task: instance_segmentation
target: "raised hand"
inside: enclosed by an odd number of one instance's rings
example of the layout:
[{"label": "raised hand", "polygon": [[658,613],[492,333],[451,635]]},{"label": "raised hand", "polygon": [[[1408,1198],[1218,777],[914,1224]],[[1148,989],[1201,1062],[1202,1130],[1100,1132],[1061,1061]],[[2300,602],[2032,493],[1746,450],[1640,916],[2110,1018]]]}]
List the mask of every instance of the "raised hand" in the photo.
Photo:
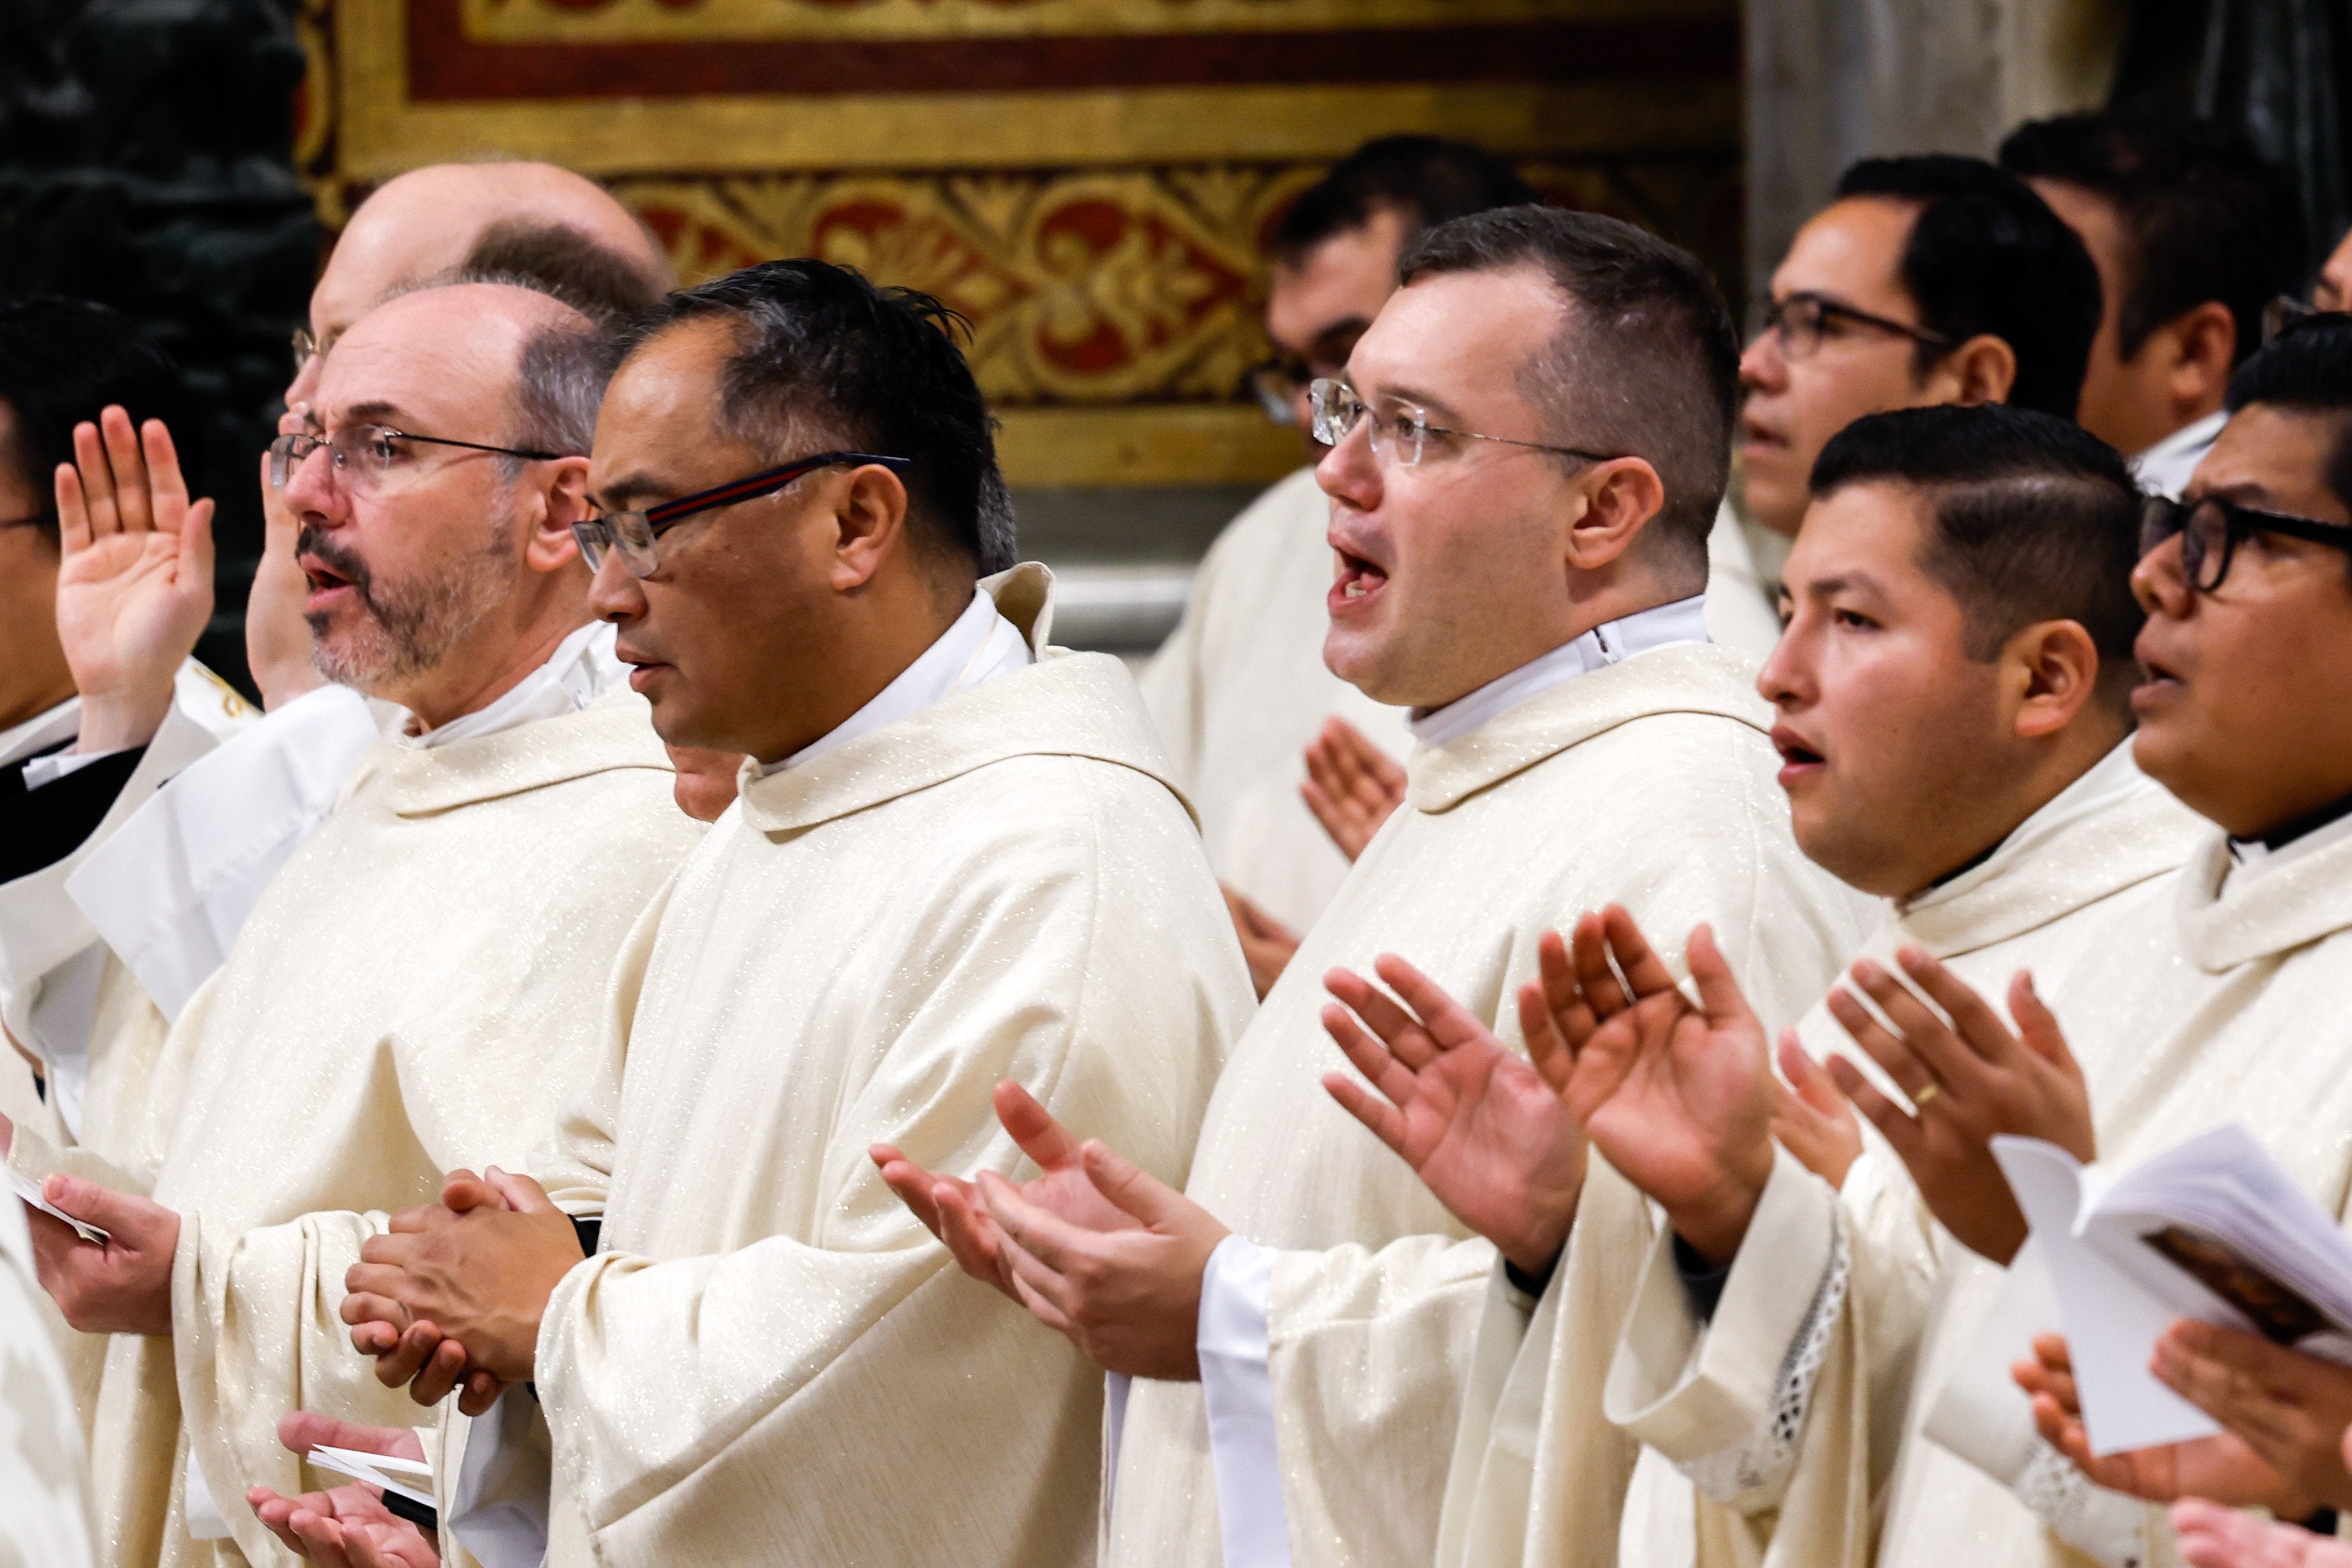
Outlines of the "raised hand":
[{"label": "raised hand", "polygon": [[2352,1568],[2352,1546],[2293,1525],[2277,1523],[2201,1499],[2188,1499],[2173,1505],[2169,1515],[2181,1557],[2192,1568]]},{"label": "raised hand", "polygon": [[2043,1333],[2033,1340],[2034,1359],[2015,1364],[2011,1376],[2030,1395],[2035,1424],[2041,1436],[2096,1485],[2162,1504],[2193,1495],[2239,1506],[2264,1506],[2285,1518],[2305,1518],[2320,1505],[2317,1499],[2301,1491],[2240,1437],[2228,1434],[2104,1456],[2092,1455],[2064,1338]]},{"label": "raised hand", "polygon": [[1086,1354],[1109,1371],[1171,1381],[1194,1381],[1199,1375],[1196,1344],[1202,1278],[1208,1259],[1230,1232],[1209,1212],[1093,1139],[1079,1146],[1080,1169],[1100,1196],[1136,1223],[1130,1228],[1104,1231],[1078,1226],[1030,1199],[992,1171],[981,1174],[978,1189],[994,1222],[1019,1299],[1041,1322],[1063,1333]]},{"label": "raised hand", "polygon": [[1864,1147],[1858,1116],[1825,1069],[1808,1053],[1794,1030],[1784,1030],[1778,1058],[1785,1082],[1775,1082],[1771,1124],[1772,1135],[1805,1167],[1834,1187],[1841,1186]]},{"label": "raised hand", "polygon": [[1772,1082],[1763,1027],[1746,1002],[1707,925],[1694,928],[1685,953],[1699,1000],[1692,1002],[1622,905],[1579,920],[1571,950],[1549,934],[1539,946],[1540,984],[1522,989],[1519,1008],[1531,1054],[1593,1144],[1626,1178],[1663,1206],[1675,1232],[1710,1261],[1720,1265],[1735,1256],[1772,1170]]},{"label": "raised hand", "polygon": [[171,1284],[181,1220],[176,1212],[140,1197],[121,1193],[81,1178],[52,1174],[43,1183],[43,1197],[50,1205],[110,1232],[107,1243],[94,1246],[53,1216],[26,1207],[38,1278],[70,1326],[86,1333],[163,1335],[172,1333]]},{"label": "raised hand", "polygon": [[[1082,1228],[1102,1231],[1141,1228],[1141,1222],[1108,1199],[1084,1172],[1079,1142],[1019,1084],[1008,1080],[997,1084],[992,1099],[1000,1123],[1043,1174],[1015,1189],[1024,1199]],[[892,1145],[876,1145],[869,1152],[886,1183],[947,1248],[965,1271],[1024,1305],[992,1216],[973,1182],[925,1171]]]},{"label": "raised hand", "polygon": [[1327,1092],[1405,1162],[1462,1223],[1493,1241],[1510,1262],[1527,1274],[1544,1274],[1564,1247],[1580,1194],[1587,1155],[1581,1132],[1543,1078],[1435,984],[1394,954],[1377,958],[1374,971],[1403,999],[1403,1007],[1346,968],[1330,970],[1324,983],[1340,1005],[1323,1009],[1323,1026],[1378,1094],[1337,1071],[1323,1077]]},{"label": "raised hand", "polygon": [[1385,821],[1404,800],[1408,779],[1404,770],[1350,724],[1331,716],[1304,753],[1307,777],[1300,787],[1302,797],[1328,834],[1350,862],[1357,859]]},{"label": "raised hand", "polygon": [[[299,519],[268,479],[270,458],[266,452],[259,462],[260,488],[265,528],[264,550],[247,601],[246,631],[248,666],[262,695],[265,709],[272,711],[326,683],[313,663],[314,640],[304,613],[309,590],[308,578],[297,559],[300,527]],[[301,418],[290,413],[280,421],[280,434],[301,432]]]},{"label": "raised hand", "polygon": [[205,628],[213,609],[212,501],[190,500],[170,434],[159,420],[135,431],[125,410],[109,405],[96,424],[85,422],[73,431],[74,463],[58,465],[54,478],[62,553],[56,601],[59,637],[83,705],[79,750],[95,753],[146,744],[171,709],[173,679]]},{"label": "raised hand", "polygon": [[1240,943],[1255,992],[1262,1001],[1296,953],[1300,937],[1235,889],[1220,884]]},{"label": "raised hand", "polygon": [[1853,965],[1848,977],[1877,1005],[1885,1024],[1842,986],[1826,998],[1832,1017],[1910,1099],[1908,1113],[1874,1087],[1853,1062],[1833,1057],[1827,1066],[1838,1087],[1884,1135],[1905,1165],[1932,1213],[1964,1245],[1998,1263],[2008,1264],[2027,1236],[2026,1222],[1990,1151],[1991,1137],[2004,1134],[2040,1138],[2064,1148],[2086,1164],[2096,1156],[2087,1087],[2055,1019],[2021,971],[2013,978],[2009,998],[2015,1033],[1979,995],[1918,946],[1906,946],[1895,959],[1917,992],[1867,958]]},{"label": "raised hand", "polygon": [[[288,1499],[261,1486],[249,1489],[246,1500],[264,1526],[299,1557],[331,1568],[439,1568],[438,1545],[417,1526],[389,1512],[375,1488],[354,1482]],[[278,1428],[280,1443],[299,1457],[321,1445],[418,1459],[424,1458],[422,1444],[411,1429],[365,1427],[299,1410],[282,1417]]]}]

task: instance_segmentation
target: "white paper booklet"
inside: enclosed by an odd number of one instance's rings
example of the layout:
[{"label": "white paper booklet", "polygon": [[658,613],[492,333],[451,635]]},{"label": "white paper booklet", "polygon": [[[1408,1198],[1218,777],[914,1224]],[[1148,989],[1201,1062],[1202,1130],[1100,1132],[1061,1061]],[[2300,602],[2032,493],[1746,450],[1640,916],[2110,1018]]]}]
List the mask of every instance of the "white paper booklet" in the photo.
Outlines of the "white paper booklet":
[{"label": "white paper booklet", "polygon": [[382,1489],[388,1498],[400,1498],[429,1509],[434,1503],[432,1466],[425,1461],[383,1454],[321,1446],[313,1447],[304,1457],[305,1462],[318,1469],[341,1474]]},{"label": "white paper booklet", "polygon": [[2287,1175],[2243,1126],[2231,1124],[2199,1135],[2121,1175],[2080,1165],[2062,1148],[2038,1140],[1997,1136],[1992,1146],[2051,1270],[2092,1449],[2105,1454],[2213,1435],[2218,1424],[2158,1381],[2148,1367],[2156,1341],[2170,1323],[2184,1317],[2255,1333],[2302,1351],[2352,1364],[2352,1240]]},{"label": "white paper booklet", "polygon": [[104,1246],[110,1239],[110,1233],[101,1228],[66,1213],[46,1200],[42,1194],[41,1184],[12,1167],[7,1169],[10,1186],[28,1207],[48,1215],[67,1224],[86,1242]]}]

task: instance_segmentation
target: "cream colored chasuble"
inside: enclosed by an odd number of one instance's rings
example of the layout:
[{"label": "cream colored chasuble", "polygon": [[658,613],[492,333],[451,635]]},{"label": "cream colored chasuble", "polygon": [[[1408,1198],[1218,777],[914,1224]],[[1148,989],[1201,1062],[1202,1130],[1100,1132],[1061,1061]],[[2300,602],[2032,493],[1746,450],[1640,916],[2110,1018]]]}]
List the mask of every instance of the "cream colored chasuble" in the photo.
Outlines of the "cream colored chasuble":
[{"label": "cream colored chasuble", "polygon": [[[1629,1561],[1645,1568],[1701,1564],[1866,1564],[1891,1493],[1898,1520],[1925,1506],[1943,1515],[1930,1562],[2002,1562],[1996,1552],[1960,1551],[1989,1519],[2017,1509],[2004,1490],[1920,1434],[1934,1397],[1990,1301],[2002,1272],[1956,1243],[1927,1214],[1893,1151],[1865,1124],[1865,1149],[1838,1195],[1784,1156],[1709,1323],[1696,1321],[1664,1235],[1658,1235],[1607,1385],[1606,1413],[1681,1470],[1646,1461],[1630,1503]],[[2179,867],[2208,828],[2136,768],[2125,743],[2019,826],[1985,862],[1906,902],[1864,951],[1887,964],[1897,946],[1919,945],[2000,1007],[2017,971],[2032,970],[2045,998],[2058,995],[2105,951],[2102,924]],[[1813,1055],[1844,1054],[1894,1092],[1820,1004],[1798,1026]],[[2023,1396],[2007,1388],[2007,1362],[1983,1370],[2032,1437]]]},{"label": "cream colored chasuble", "polygon": [[[1538,935],[1618,899],[1658,933],[1710,922],[1769,1019],[1793,1019],[1869,929],[1873,909],[1805,862],[1791,839],[1749,658],[1713,646],[1664,646],[1569,680],[1411,759],[1408,804],[1382,829],[1252,1023],[1216,1089],[1187,1191],[1242,1236],[1276,1251],[1271,1264],[1268,1364],[1290,1560],[1297,1564],[1428,1564],[1436,1545],[1440,1498],[1496,1253],[1456,1224],[1404,1165],[1329,1100],[1318,1079],[1346,1063],[1319,1025],[1323,972],[1337,964],[1367,973],[1381,951],[1401,952],[1516,1045],[1515,988],[1534,975]],[[1222,1560],[1216,1490],[1201,1387],[1138,1381],[1129,1400],[1110,1525],[1113,1563],[1215,1565]]]},{"label": "cream colored chasuble", "polygon": [[990,1105],[994,1083],[1017,1079],[1080,1134],[1101,1136],[1165,1179],[1181,1180],[1201,1112],[1252,997],[1221,898],[1127,673],[1115,658],[1044,649],[1043,574],[1029,568],[991,581],[1001,609],[1039,647],[1039,660],[766,776],[747,766],[740,805],[717,825],[624,955],[607,1065],[617,1088],[568,1122],[569,1171],[542,1166],[558,1201],[577,1213],[604,1208],[600,1252],[567,1275],[547,1305],[535,1377],[553,1453],[550,1562],[623,1568],[700,1562],[1037,1568],[1089,1562],[1095,1547],[1102,1378],[1072,1347],[988,1287],[967,1278],[881,1181],[866,1151],[886,1141],[938,1171],[1023,1168]]},{"label": "cream colored chasuble", "polygon": [[[671,773],[641,698],[621,690],[573,714],[427,750],[383,741],[362,760],[348,796],[268,888],[223,967],[183,1011],[166,1053],[187,1056],[184,1109],[152,1195],[182,1215],[170,1338],[114,1337],[100,1389],[94,1460],[103,1552],[115,1564],[290,1560],[241,1502],[249,1485],[291,1492],[317,1483],[275,1440],[276,1421],[295,1407],[394,1427],[415,1418],[404,1394],[380,1388],[338,1317],[344,1272],[389,1211],[433,1199],[447,1168],[523,1162],[571,1086],[585,1080],[600,1039],[604,981],[628,927],[701,831],[671,800]],[[236,1540],[197,1542],[183,1522],[182,1477],[191,1451]]]}]

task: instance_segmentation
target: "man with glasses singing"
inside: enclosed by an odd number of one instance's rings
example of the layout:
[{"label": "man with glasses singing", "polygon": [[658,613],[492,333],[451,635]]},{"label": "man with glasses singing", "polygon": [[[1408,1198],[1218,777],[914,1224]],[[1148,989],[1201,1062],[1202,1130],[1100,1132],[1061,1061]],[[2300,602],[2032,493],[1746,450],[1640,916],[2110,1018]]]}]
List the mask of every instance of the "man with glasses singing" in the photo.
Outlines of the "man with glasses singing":
[{"label": "man with glasses singing", "polygon": [[[1707,541],[1725,485],[1738,344],[1720,297],[1692,256],[1608,217],[1523,206],[1457,219],[1422,236],[1343,378],[1315,388],[1338,576],[1328,597],[1328,663],[1370,697],[1409,708],[1416,741],[1408,803],[1361,857],[1234,1049],[1181,1195],[1097,1156],[1116,1211],[1078,1202],[1049,1178],[1018,1190],[992,1179],[968,1203],[937,1203],[946,1186],[900,1172],[899,1191],[935,1221],[961,1262],[1134,1383],[1118,1461],[1108,1561],[1117,1564],[1428,1564],[1482,1316],[1515,1342],[1568,1239],[1556,1228],[1500,1249],[1475,1236],[1320,1087],[1343,1061],[1324,1034],[1322,977],[1337,965],[1396,980],[1400,952],[1515,1043],[1514,995],[1535,974],[1540,936],[1615,899],[1686,925],[1706,920],[1775,1022],[1792,1021],[1867,932],[1869,905],[1802,859],[1772,781],[1777,761],[1748,659],[1708,643],[1703,601]],[[1007,1118],[1044,1164],[1068,1134]],[[1597,1166],[1584,1189],[1589,1202],[1635,1202]],[[1580,1145],[1556,1176],[1587,1182]],[[1492,1419],[1483,1380],[1466,1418]],[[1118,1211],[1146,1227],[1139,1233],[1105,1225]]]},{"label": "man with glasses singing", "polygon": [[[1093,1560],[1104,1385],[1081,1356],[960,1275],[885,1182],[888,1163],[1010,1175],[1024,1158],[991,1103],[1027,1128],[1055,1115],[1175,1179],[1251,995],[1212,873],[1123,664],[1048,647],[1049,578],[1019,567],[986,409],[940,306],[814,260],[769,263],[676,295],[635,329],[599,420],[583,543],[598,568],[591,595],[668,741],[748,753],[740,802],[690,858],[620,962],[604,1075],[565,1117],[561,1149],[520,1176],[453,1179],[444,1207],[399,1218],[350,1276],[354,1340],[431,1403],[467,1368],[471,1408],[508,1384],[446,1487],[454,1535],[493,1564],[539,1558],[498,1543],[500,1521],[536,1514],[556,1563],[798,1563],[1038,1568]],[[1045,1154],[1064,1186],[1084,1186],[1075,1139]],[[601,1219],[587,1245],[564,1211]]]},{"label": "man with glasses singing", "polygon": [[152,1090],[177,1109],[152,1187],[19,1133],[11,1164],[44,1182],[47,1201],[111,1232],[95,1246],[48,1215],[31,1216],[42,1281],[71,1324],[109,1342],[92,1452],[101,1538],[123,1564],[212,1561],[205,1538],[229,1535],[255,1561],[279,1550],[243,1502],[248,1487],[299,1490],[296,1460],[276,1438],[288,1409],[352,1420],[397,1421],[404,1403],[372,1380],[334,1315],[344,1271],[388,1212],[433,1198],[449,1167],[519,1160],[590,1070],[607,974],[626,931],[701,831],[672,804],[671,776],[642,698],[624,689],[609,629],[593,621],[572,526],[582,517],[604,353],[585,318],[540,293],[508,286],[462,285],[408,293],[361,319],[326,358],[309,434],[279,438],[269,470],[299,520],[310,620],[327,671],[414,716],[366,754],[335,810],[268,885],[221,969],[181,1012],[162,1047]]}]

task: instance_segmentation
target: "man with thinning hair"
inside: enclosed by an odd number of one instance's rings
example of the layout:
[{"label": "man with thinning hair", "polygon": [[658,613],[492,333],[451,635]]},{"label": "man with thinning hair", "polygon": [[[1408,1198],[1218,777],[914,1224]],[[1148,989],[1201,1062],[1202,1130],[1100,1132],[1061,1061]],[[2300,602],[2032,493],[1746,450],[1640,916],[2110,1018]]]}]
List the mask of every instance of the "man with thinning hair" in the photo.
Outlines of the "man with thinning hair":
[{"label": "man with thinning hair", "polygon": [[[1055,1115],[1129,1147],[1148,1170],[1180,1180],[1214,1076],[1251,1004],[1245,976],[1196,831],[1120,663],[1049,647],[1050,578],[1018,567],[988,413],[941,306],[816,260],[768,263],[677,295],[636,329],[599,419],[592,490],[604,515],[583,526],[602,562],[593,592],[669,741],[748,752],[740,800],[686,865],[619,962],[604,1072],[529,1178],[454,1176],[442,1207],[399,1217],[349,1273],[354,1339],[428,1402],[452,1386],[434,1345],[460,1346],[474,1375],[514,1385],[472,1428],[448,1506],[456,1539],[474,1549],[518,1514],[541,1518],[551,1563],[638,1565],[755,1561],[1025,1568],[1090,1562],[1097,1531],[1102,1382],[1076,1354],[963,1279],[885,1185],[873,1154],[1011,1173],[1023,1155],[990,1111],[1002,1080],[1028,1083]],[[587,1249],[568,1214],[599,1225]]]},{"label": "man with thinning hair", "polygon": [[[1535,972],[1538,935],[1580,910],[1619,897],[1678,922],[1714,921],[1738,970],[1791,1019],[1867,931],[1866,904],[1802,861],[1770,783],[1769,716],[1753,694],[1753,661],[1707,643],[1703,598],[1706,541],[1725,483],[1737,340],[1717,293],[1691,256],[1631,226],[1599,215],[1519,207],[1460,219],[1423,235],[1342,379],[1318,387],[1338,577],[1326,656],[1368,695],[1413,709],[1410,800],[1381,831],[1259,1011],[1218,1086],[1184,1194],[1157,1187],[1093,1145],[1080,1170],[1026,1126],[1049,1176],[1021,1190],[893,1170],[902,1197],[935,1218],[968,1270],[1018,1298],[1114,1372],[1132,1375],[1109,1526],[1111,1563],[1426,1564],[1436,1551],[1444,1475],[1489,1294],[1549,1268],[1562,1237],[1529,1232],[1501,1249],[1474,1236],[1316,1086],[1333,1057],[1319,1023],[1323,971],[1403,949],[1493,1028],[1517,984]],[[1105,1231],[1104,1213],[1069,1201],[1074,1186],[1145,1227]],[[1597,1168],[1592,1202],[1633,1200]]]},{"label": "man with thinning hair", "polygon": [[584,317],[537,292],[470,284],[411,292],[368,314],[334,347],[320,382],[319,434],[279,437],[272,469],[298,517],[318,657],[331,674],[409,712],[407,728],[372,747],[334,811],[268,886],[225,964],[180,1013],[160,1058],[178,1113],[152,1187],[18,1130],[9,1159],[59,1207],[111,1232],[97,1247],[45,1214],[32,1217],[43,1283],[77,1329],[112,1335],[98,1398],[94,1475],[106,1561],[122,1565],[268,1560],[279,1548],[240,1502],[249,1485],[298,1490],[296,1460],[277,1443],[278,1418],[290,1407],[382,1422],[398,1408],[351,1354],[334,1313],[341,1272],[388,1212],[428,1198],[452,1165],[520,1159],[554,1114],[564,1087],[588,1078],[604,975],[635,917],[700,831],[670,800],[670,773],[640,699],[622,688],[610,631],[592,622],[572,526],[581,517],[603,352]]}]

